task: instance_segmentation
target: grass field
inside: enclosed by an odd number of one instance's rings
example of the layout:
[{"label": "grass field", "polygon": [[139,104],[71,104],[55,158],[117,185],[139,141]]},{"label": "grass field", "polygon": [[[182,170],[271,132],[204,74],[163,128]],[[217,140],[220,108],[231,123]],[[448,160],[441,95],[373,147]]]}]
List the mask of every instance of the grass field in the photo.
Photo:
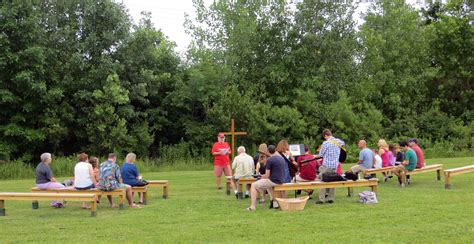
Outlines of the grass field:
[{"label": "grass field", "polygon": [[[104,201],[99,206],[97,217],[91,219],[89,211],[80,209],[80,203],[70,201],[65,209],[52,209],[47,202],[40,202],[39,210],[31,210],[31,202],[6,202],[7,216],[0,217],[0,243],[13,242],[60,242],[64,243],[109,242],[295,242],[315,242],[319,243],[336,242],[376,242],[471,243],[474,239],[474,173],[454,176],[451,190],[445,190],[443,181],[437,181],[435,172],[412,176],[411,185],[405,188],[399,188],[396,179],[380,184],[378,190],[379,204],[370,206],[357,203],[358,197],[347,198],[345,189],[337,189],[336,204],[315,205],[312,199],[302,212],[284,212],[268,209],[268,202],[264,205],[258,205],[256,213],[243,211],[249,204],[249,199],[237,201],[235,197],[225,195],[225,190],[217,190],[214,186],[212,171],[152,172],[143,175],[147,179],[168,179],[170,183],[170,194],[167,200],[161,199],[161,189],[154,188],[150,195],[149,204],[140,209],[129,209],[121,210],[108,208]],[[0,181],[1,191],[10,192],[27,192],[33,186],[34,180],[22,180]],[[474,157],[469,158],[431,159],[429,163],[442,163],[446,169],[474,163]],[[365,188],[354,188],[356,194]]]}]

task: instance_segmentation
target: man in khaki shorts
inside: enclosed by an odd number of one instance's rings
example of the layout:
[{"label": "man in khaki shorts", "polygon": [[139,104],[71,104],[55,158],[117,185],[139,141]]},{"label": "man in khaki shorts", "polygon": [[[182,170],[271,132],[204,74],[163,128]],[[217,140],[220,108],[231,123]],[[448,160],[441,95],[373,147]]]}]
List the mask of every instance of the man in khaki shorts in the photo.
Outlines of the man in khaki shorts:
[{"label": "man in khaki shorts", "polygon": [[268,150],[271,155],[271,157],[267,159],[265,175],[263,175],[261,179],[255,182],[251,186],[251,206],[245,210],[250,211],[256,211],[256,205],[258,192],[262,193],[266,190],[268,191],[271,199],[270,204],[270,208],[278,208],[278,205],[276,201],[274,201],[273,187],[282,184],[284,181],[285,171],[284,173],[285,161],[276,151],[276,147],[273,145],[268,146]]}]

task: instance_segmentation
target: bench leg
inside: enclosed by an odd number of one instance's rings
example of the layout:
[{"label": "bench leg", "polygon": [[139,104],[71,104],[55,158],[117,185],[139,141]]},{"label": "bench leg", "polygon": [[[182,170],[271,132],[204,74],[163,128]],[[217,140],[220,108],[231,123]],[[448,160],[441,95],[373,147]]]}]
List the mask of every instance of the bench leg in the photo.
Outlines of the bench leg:
[{"label": "bench leg", "polygon": [[231,185],[230,181],[227,180],[226,183],[226,194],[229,195],[230,195],[230,191]]},{"label": "bench leg", "polygon": [[437,170],[437,180],[440,181],[441,179],[441,172],[440,171],[442,170]]},{"label": "bench leg", "polygon": [[404,171],[402,171],[401,174],[401,178],[402,182],[401,186],[404,187],[405,187],[406,182],[407,178],[406,172]]},{"label": "bench leg", "polygon": [[0,200],[0,216],[5,216],[6,212],[5,207],[4,200]]},{"label": "bench leg", "polygon": [[148,196],[147,191],[146,191],[142,193],[143,195],[143,204],[146,205],[147,205]]},{"label": "bench leg", "polygon": [[119,195],[120,202],[119,207],[119,209],[124,209],[125,199],[125,195],[126,193],[122,194],[122,195]]},{"label": "bench leg", "polygon": [[238,184],[238,188],[237,197],[239,199],[243,199],[243,183],[242,185],[239,181],[237,184]]},{"label": "bench leg", "polygon": [[377,185],[373,185],[375,186],[371,186],[371,191],[375,193],[377,193]]},{"label": "bench leg", "polygon": [[168,185],[164,185],[166,186],[163,186],[163,194],[162,198],[165,199],[169,198],[168,197]]},{"label": "bench leg", "polygon": [[33,201],[32,204],[32,209],[38,209],[39,208],[39,204],[38,201]]},{"label": "bench leg", "polygon": [[353,195],[353,188],[352,187],[348,187],[348,197],[352,197]]},{"label": "bench leg", "polygon": [[445,172],[445,189],[451,189],[451,182],[450,184],[451,180],[451,177],[449,173]]},{"label": "bench leg", "polygon": [[96,217],[97,213],[97,202],[95,199],[92,203],[91,201],[91,217]]}]

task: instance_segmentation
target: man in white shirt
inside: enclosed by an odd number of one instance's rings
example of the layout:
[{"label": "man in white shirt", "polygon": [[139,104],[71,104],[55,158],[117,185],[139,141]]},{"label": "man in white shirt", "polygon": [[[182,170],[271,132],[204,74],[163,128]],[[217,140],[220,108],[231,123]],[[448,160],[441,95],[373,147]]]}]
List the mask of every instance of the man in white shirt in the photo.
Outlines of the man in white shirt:
[{"label": "man in white shirt", "polygon": [[[254,162],[252,157],[246,153],[246,150],[244,146],[240,146],[237,150],[238,156],[235,157],[232,164],[232,168],[234,172],[234,175],[232,179],[231,184],[237,198],[239,197],[238,194],[236,185],[237,181],[241,178],[247,178],[251,177],[255,170],[255,167]],[[249,189],[247,189],[246,194],[246,198],[248,198],[249,194]],[[249,188],[249,185],[247,185],[247,188]]]}]

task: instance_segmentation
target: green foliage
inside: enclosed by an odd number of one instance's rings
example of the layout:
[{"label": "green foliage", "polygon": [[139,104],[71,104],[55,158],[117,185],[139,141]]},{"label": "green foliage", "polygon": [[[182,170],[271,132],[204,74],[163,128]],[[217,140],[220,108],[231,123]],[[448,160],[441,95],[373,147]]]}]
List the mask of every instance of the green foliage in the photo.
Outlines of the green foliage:
[{"label": "green foliage", "polygon": [[[473,27],[470,23],[472,6],[465,1],[453,0],[446,4],[434,3],[427,10],[417,11],[401,0],[376,1],[369,9],[361,26],[355,26],[353,5],[336,1],[305,1],[294,4],[287,1],[216,1],[207,6],[203,0],[193,0],[197,15],[195,19],[186,18],[185,26],[193,41],[185,57],[181,58],[174,50],[175,44],[153,26],[150,13],[144,12],[138,25],[133,25],[123,5],[111,0],[94,1],[13,1],[0,3],[0,107],[0,161],[20,160],[35,162],[41,152],[48,151],[59,156],[85,151],[89,154],[104,155],[112,151],[122,155],[132,151],[143,157],[162,158],[145,162],[146,168],[162,167],[199,157],[204,166],[209,159],[209,149],[218,131],[228,131],[230,118],[235,118],[237,129],[247,131],[249,135],[237,138],[237,143],[252,148],[263,142],[274,144],[283,138],[295,143],[305,142],[313,148],[321,143],[320,132],[329,127],[352,148],[351,153],[356,154],[355,142],[363,138],[372,143],[381,138],[394,142],[417,136],[428,146],[448,148],[447,153],[472,150],[473,144]],[[68,163],[57,162],[58,172],[66,174],[71,169]]]}]

